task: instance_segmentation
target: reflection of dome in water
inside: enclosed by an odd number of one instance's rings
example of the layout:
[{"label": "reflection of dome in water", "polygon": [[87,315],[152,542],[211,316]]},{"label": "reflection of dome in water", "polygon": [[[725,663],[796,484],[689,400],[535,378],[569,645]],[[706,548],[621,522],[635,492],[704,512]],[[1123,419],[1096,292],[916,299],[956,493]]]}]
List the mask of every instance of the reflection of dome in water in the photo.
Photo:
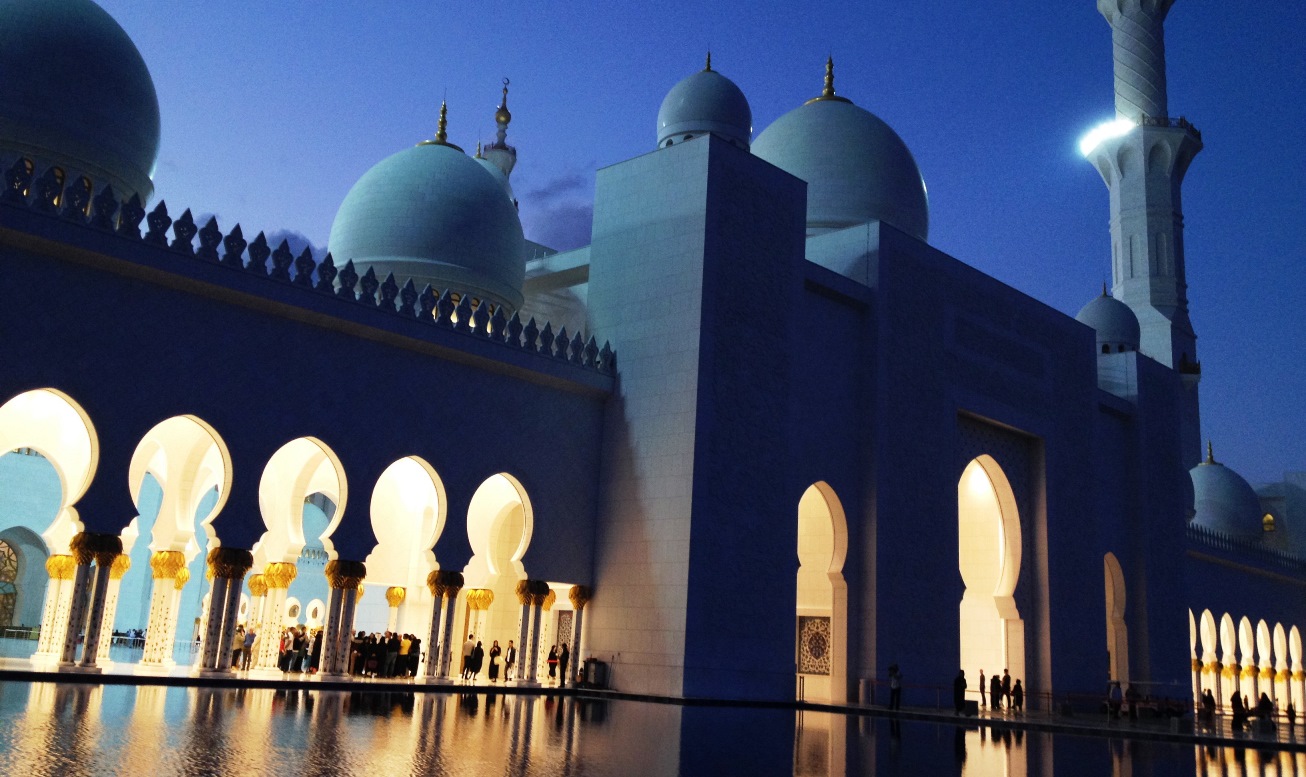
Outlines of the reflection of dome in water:
[{"label": "reflection of dome in water", "polygon": [[370,265],[380,279],[392,272],[400,283],[411,277],[418,288],[429,283],[437,292],[448,289],[515,309],[522,304],[524,240],[516,209],[501,184],[480,162],[443,141],[439,142],[424,143],[389,156],[364,174],[352,188],[336,214],[328,244],[338,267],[352,259],[361,274]]},{"label": "reflection of dome in water", "polygon": [[834,94],[831,61],[827,65],[826,88],[822,95],[781,116],[758,136],[752,147],[753,153],[808,183],[807,227],[810,234],[839,229],[874,220],[884,221],[923,241],[928,237],[929,209],[925,186],[914,158],[905,143],[882,119]]},{"label": "reflection of dome in water", "polygon": [[710,54],[706,68],[683,79],[668,92],[660,107],[657,123],[657,146],[662,147],[707,133],[718,135],[747,150],[752,132],[751,109],[742,91],[730,79],[711,69]]},{"label": "reflection of dome in water", "polygon": [[153,193],[152,175],[160,140],[159,103],[148,68],[129,36],[108,13],[89,0],[6,0],[0,3],[0,157],[18,153],[33,159],[38,176],[49,165],[59,166],[68,177],[87,175],[97,190],[109,183],[121,197],[137,192],[144,201]]}]

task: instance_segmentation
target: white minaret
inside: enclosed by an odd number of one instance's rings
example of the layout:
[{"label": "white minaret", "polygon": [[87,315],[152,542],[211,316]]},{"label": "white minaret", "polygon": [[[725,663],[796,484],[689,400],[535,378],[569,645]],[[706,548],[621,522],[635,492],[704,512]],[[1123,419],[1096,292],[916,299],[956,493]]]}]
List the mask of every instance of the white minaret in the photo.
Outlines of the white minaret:
[{"label": "white minaret", "polygon": [[1098,9],[1112,27],[1116,120],[1089,133],[1080,148],[1102,176],[1110,192],[1113,296],[1130,306],[1140,321],[1142,353],[1182,373],[1186,389],[1184,416],[1185,463],[1194,464],[1201,458],[1196,385],[1200,376],[1195,335],[1188,313],[1181,204],[1181,183],[1191,161],[1202,148],[1201,134],[1184,119],[1168,117],[1163,22],[1174,0],[1097,0]]}]

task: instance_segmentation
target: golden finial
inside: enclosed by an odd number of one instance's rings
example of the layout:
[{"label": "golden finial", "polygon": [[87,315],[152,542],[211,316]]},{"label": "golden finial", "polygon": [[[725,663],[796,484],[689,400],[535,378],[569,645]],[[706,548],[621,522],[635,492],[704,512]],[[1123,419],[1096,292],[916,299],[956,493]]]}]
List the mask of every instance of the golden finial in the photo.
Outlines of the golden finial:
[{"label": "golden finial", "polygon": [[704,70],[706,72],[712,71],[711,60],[711,53],[708,49],[706,57],[706,64]]},{"label": "golden finial", "polygon": [[500,125],[507,125],[511,120],[511,114],[508,109],[507,104],[508,88],[510,81],[506,76],[503,80],[502,98],[501,103],[498,107],[495,116],[496,123]]},{"label": "golden finial", "polygon": [[481,141],[478,140],[476,149],[475,158],[482,158],[482,146]]},{"label": "golden finial", "polygon": [[1204,463],[1207,464],[1215,464],[1217,463],[1213,455],[1213,448],[1212,443],[1208,438],[1207,447],[1207,457]]},{"label": "golden finial", "polygon": [[459,146],[447,142],[447,101],[442,100],[439,116],[436,134],[434,139],[423,140],[417,145],[438,145],[447,146],[461,152],[462,150]]},{"label": "golden finial", "polygon": [[852,102],[846,98],[842,97],[836,95],[834,87],[834,72],[833,59],[831,54],[827,59],[823,90],[820,96],[808,100],[806,104],[822,101]]}]

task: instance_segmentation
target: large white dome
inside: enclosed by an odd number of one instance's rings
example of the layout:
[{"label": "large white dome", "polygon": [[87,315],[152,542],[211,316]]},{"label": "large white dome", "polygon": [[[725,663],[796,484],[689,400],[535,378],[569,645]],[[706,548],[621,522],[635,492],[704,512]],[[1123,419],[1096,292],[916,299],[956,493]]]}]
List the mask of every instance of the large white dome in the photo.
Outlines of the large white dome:
[{"label": "large white dome", "polygon": [[1233,470],[1215,461],[1209,452],[1206,461],[1189,470],[1193,485],[1195,514],[1192,523],[1232,536],[1253,539],[1261,537],[1263,533],[1259,498],[1246,480]]},{"label": "large white dome", "polygon": [[18,153],[34,160],[38,176],[50,165],[58,165],[68,178],[85,175],[98,190],[109,183],[122,198],[137,193],[145,201],[153,192],[152,176],[160,141],[160,112],[154,85],[145,62],[129,36],[108,13],[89,0],[0,0],[0,157]]},{"label": "large white dome", "polygon": [[808,183],[807,233],[811,234],[840,229],[873,220],[882,220],[925,242],[928,236],[929,210],[925,185],[911,152],[899,136],[883,120],[833,93],[831,74],[827,73],[827,93],[785,114],[759,134],[752,146],[753,153]]},{"label": "large white dome", "polygon": [[482,164],[451,145],[424,144],[395,153],[367,171],[351,189],[337,213],[329,239],[329,248],[338,267],[352,259],[360,274],[370,265],[381,279],[392,271],[400,283],[411,277],[418,288],[429,283],[438,293],[446,289],[480,298],[514,310],[521,306],[524,275],[524,238],[516,209],[506,193],[501,179],[496,179]]},{"label": "large white dome", "polygon": [[1103,294],[1086,304],[1076,316],[1076,320],[1095,329],[1097,336],[1097,344],[1099,352],[1110,353],[1139,350],[1141,336],[1138,318],[1128,305],[1107,295],[1104,288]]},{"label": "large white dome", "polygon": [[712,133],[723,137],[744,149],[748,149],[752,131],[751,109],[742,91],[730,79],[711,69],[709,58],[707,68],[691,75],[676,84],[665,97],[659,110],[657,129],[657,146],[662,147],[703,134]]}]

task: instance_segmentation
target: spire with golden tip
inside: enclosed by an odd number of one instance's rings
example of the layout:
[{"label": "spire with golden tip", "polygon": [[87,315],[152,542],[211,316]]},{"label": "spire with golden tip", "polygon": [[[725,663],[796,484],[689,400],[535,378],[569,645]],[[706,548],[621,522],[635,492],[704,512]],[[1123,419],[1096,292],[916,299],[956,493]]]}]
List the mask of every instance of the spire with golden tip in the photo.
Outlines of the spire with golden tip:
[{"label": "spire with golden tip", "polygon": [[706,62],[704,70],[706,72],[712,71],[711,60],[711,53],[708,49],[706,56]]},{"label": "spire with golden tip", "polygon": [[1213,448],[1212,443],[1208,438],[1207,447],[1207,457],[1203,464],[1214,464],[1219,463],[1214,459],[1213,452]]},{"label": "spire with golden tip", "polygon": [[512,118],[507,106],[507,97],[508,93],[509,79],[505,77],[503,81],[502,97],[501,102],[495,114],[495,122],[499,125],[501,130],[509,124]]},{"label": "spire with golden tip", "polygon": [[834,101],[850,103],[851,101],[844,97],[836,95],[834,87],[834,69],[832,56],[829,56],[826,64],[826,71],[824,79],[824,86],[820,96],[808,100],[806,104],[822,101]]},{"label": "spire with golden tip", "polygon": [[442,100],[437,127],[437,132],[434,139],[423,140],[417,145],[436,145],[447,146],[456,150],[462,153],[462,149],[456,145],[447,142],[447,102]]}]

